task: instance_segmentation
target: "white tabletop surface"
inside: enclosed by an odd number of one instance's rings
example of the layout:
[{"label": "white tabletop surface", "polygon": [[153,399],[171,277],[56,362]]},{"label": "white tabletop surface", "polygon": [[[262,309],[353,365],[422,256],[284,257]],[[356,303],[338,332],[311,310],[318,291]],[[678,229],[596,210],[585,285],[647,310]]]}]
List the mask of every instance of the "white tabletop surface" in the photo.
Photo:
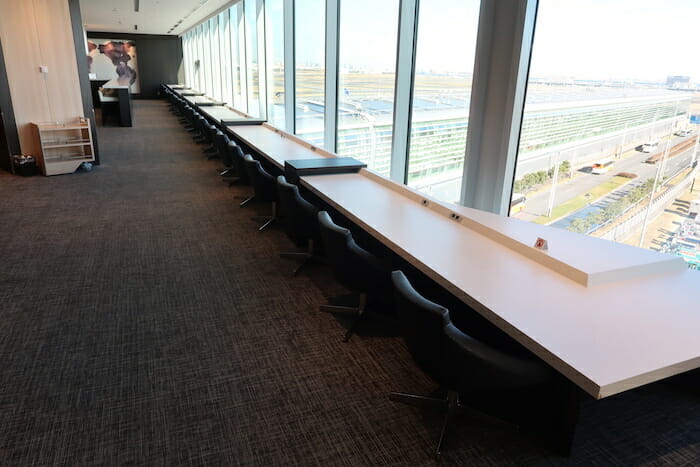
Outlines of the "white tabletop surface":
[{"label": "white tabletop surface", "polygon": [[217,101],[207,96],[183,96],[184,99],[193,104],[200,106],[219,106],[223,104],[219,101]]},{"label": "white tabletop surface", "polygon": [[233,133],[249,146],[260,153],[279,168],[283,169],[285,160],[312,159],[326,156],[323,151],[313,151],[310,146],[304,145],[287,136],[282,132],[277,132],[269,126],[264,125],[250,125],[246,126],[230,125],[226,128]]},{"label": "white tabletop surface", "polygon": [[426,274],[480,313],[594,397],[602,398],[685,371],[700,367],[700,273],[688,269],[587,287],[461,224],[366,175],[358,174],[322,175],[302,178],[303,184]]},{"label": "white tabletop surface", "polygon": [[223,120],[248,120],[248,117],[228,107],[224,106],[203,106],[199,109],[201,113],[207,114],[211,118],[218,121]]},{"label": "white tabletop surface", "polygon": [[179,95],[182,97],[197,95],[204,95],[204,93],[193,89],[173,89],[174,93]]}]

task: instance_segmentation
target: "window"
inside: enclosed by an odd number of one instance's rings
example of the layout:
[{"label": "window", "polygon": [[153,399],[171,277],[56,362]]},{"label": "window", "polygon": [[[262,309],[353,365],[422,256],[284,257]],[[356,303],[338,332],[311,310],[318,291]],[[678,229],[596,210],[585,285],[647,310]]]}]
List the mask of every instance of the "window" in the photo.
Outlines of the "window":
[{"label": "window", "polygon": [[325,75],[325,0],[295,0],[295,53],[296,65],[295,76],[296,112],[295,133],[318,147],[324,147]]},{"label": "window", "polygon": [[221,55],[219,45],[219,39],[221,32],[217,17],[213,17],[209,20],[210,28],[210,47],[212,55],[211,60],[212,86],[210,96],[216,99],[222,99],[222,92]]},{"label": "window", "polygon": [[196,29],[195,35],[196,37],[195,45],[194,66],[194,73],[196,84],[197,90],[204,90],[203,63],[203,48],[202,44],[203,28],[200,24]]},{"label": "window", "polygon": [[[694,106],[690,77],[700,77],[696,60],[690,59],[684,44],[692,43],[695,13],[700,13],[700,5],[690,0],[670,0],[666,2],[595,2],[580,0],[540,0],[513,190],[527,197],[523,209],[512,211],[510,216],[611,240],[673,253],[685,258],[693,268],[700,266],[700,248],[692,248],[700,239],[700,230],[686,211],[674,208],[674,203],[688,203],[696,196],[689,191],[692,184],[691,168],[696,159],[697,127],[689,117]],[[632,34],[641,27],[644,33]]]},{"label": "window", "polygon": [[219,40],[221,67],[221,82],[222,86],[221,93],[221,99],[227,103],[233,105],[232,74],[231,45],[230,36],[231,32],[230,27],[229,14],[227,10],[218,15],[219,28],[220,28]]},{"label": "window", "polygon": [[269,122],[279,128],[285,129],[285,100],[284,61],[284,4],[283,0],[266,0],[265,8],[266,16],[266,35],[267,83],[268,89],[267,93],[268,107],[267,117]]},{"label": "window", "polygon": [[211,44],[211,34],[210,23],[207,21],[203,23],[203,59],[201,67],[204,78],[204,87],[202,91],[211,96],[213,91],[212,61],[211,58],[212,49]]},{"label": "window", "polygon": [[472,76],[476,46],[476,38],[480,5],[479,0],[421,0],[419,14],[408,170],[408,185],[444,201],[459,202],[465,152]]},{"label": "window", "polygon": [[183,53],[183,67],[185,75],[185,83],[189,86],[193,86],[192,73],[192,65],[191,67],[192,59],[191,49],[192,37],[192,30],[183,35],[182,39]]},{"label": "window", "polygon": [[369,168],[373,169],[385,176],[389,175],[390,168],[393,128],[394,89],[399,5],[399,0],[386,0],[379,2],[372,0],[342,0],[340,8],[338,124],[337,147],[338,154],[355,157],[367,163]]},{"label": "window", "polygon": [[230,39],[232,70],[233,106],[243,112],[247,112],[247,91],[245,65],[246,61],[245,56],[245,27],[242,3],[240,2],[235,4],[229,9],[230,17]]},{"label": "window", "polygon": [[256,117],[262,117],[260,102],[260,90],[261,82],[258,37],[258,10],[259,0],[244,0],[245,32],[247,88],[248,113]]}]

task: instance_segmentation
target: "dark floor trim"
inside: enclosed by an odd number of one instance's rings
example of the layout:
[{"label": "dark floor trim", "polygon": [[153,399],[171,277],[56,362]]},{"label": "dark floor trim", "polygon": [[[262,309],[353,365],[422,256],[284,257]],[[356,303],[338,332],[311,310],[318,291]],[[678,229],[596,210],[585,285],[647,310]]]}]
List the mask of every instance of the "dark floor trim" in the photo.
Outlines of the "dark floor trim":
[{"label": "dark floor trim", "polygon": [[69,5],[76,59],[84,115],[90,120],[95,159],[94,164],[100,165],[99,145],[96,128],[96,122],[93,105],[92,95],[89,77],[89,70],[87,60],[87,54],[85,48],[85,37],[84,33],[79,0],[69,0]]},{"label": "dark floor trim", "polygon": [[0,151],[0,168],[13,172],[11,159],[11,155],[16,154],[21,154],[21,149],[16,124],[7,74],[1,40],[0,41],[0,122],[3,126],[4,140],[2,145],[6,146],[7,153],[6,155],[4,146]]}]

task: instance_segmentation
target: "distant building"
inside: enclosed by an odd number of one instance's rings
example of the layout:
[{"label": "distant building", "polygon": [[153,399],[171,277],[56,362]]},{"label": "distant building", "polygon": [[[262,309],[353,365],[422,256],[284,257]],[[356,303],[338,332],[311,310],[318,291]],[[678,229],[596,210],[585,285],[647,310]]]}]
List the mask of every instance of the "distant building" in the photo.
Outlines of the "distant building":
[{"label": "distant building", "polygon": [[690,86],[690,76],[668,76],[667,79],[666,84],[668,88],[677,89],[688,89]]}]

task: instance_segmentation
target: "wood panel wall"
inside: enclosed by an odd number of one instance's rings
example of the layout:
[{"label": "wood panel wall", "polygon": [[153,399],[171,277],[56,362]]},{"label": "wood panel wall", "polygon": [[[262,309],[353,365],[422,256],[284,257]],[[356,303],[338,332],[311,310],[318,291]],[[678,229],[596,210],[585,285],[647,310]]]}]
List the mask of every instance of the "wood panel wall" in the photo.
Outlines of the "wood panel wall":
[{"label": "wood panel wall", "polygon": [[[84,116],[71,21],[68,2],[64,0],[0,0],[0,33],[8,80],[22,153],[37,155],[41,150],[31,122],[40,121],[65,121]],[[42,65],[48,67],[48,73],[44,74],[39,71]]]}]

